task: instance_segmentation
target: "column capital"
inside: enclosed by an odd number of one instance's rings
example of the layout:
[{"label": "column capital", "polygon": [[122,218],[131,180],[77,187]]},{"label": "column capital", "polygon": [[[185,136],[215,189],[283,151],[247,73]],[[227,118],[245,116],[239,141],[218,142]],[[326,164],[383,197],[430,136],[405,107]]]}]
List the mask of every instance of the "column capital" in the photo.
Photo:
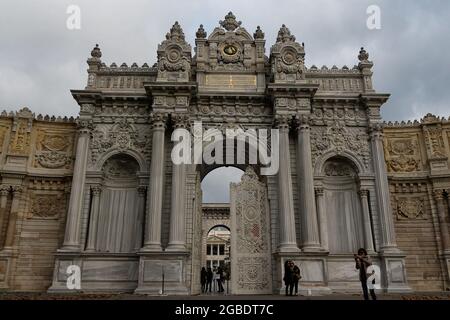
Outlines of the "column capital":
[{"label": "column capital", "polygon": [[274,127],[281,130],[289,130],[293,117],[291,114],[276,114],[274,118]]},{"label": "column capital", "polygon": [[190,118],[188,114],[184,113],[172,113],[171,115],[171,119],[173,123],[174,128],[177,129],[185,129],[189,126],[189,122]]},{"label": "column capital", "polygon": [[358,191],[358,193],[360,196],[361,197],[368,197],[369,195],[369,190],[365,189],[362,189]]},{"label": "column capital", "polygon": [[152,126],[153,129],[163,129],[163,131],[166,127],[167,126],[168,114],[163,112],[152,112],[150,115],[149,121]]},{"label": "column capital", "polygon": [[99,196],[101,193],[102,189],[101,185],[93,185],[92,184],[91,189],[93,196]]},{"label": "column capital", "polygon": [[8,196],[9,192],[11,191],[11,187],[8,185],[0,185],[0,196]]},{"label": "column capital", "polygon": [[369,129],[370,137],[373,139],[377,139],[382,140],[383,138],[383,131],[384,125],[381,123],[373,123],[369,125]]},{"label": "column capital", "polygon": [[315,190],[315,195],[318,196],[323,196],[324,194],[324,188],[322,187],[315,187],[314,192]]},{"label": "column capital", "polygon": [[23,187],[21,186],[16,185],[11,187],[12,192],[16,195],[20,195],[23,191]]},{"label": "column capital", "polygon": [[299,131],[308,130],[310,129],[311,124],[312,120],[310,115],[306,114],[297,114],[294,119],[294,123]]},{"label": "column capital", "polygon": [[442,201],[444,198],[444,193],[442,189],[436,189],[434,190],[433,191],[433,195],[435,200],[438,201]]},{"label": "column capital", "polygon": [[147,188],[146,186],[140,186],[137,188],[138,194],[139,196],[144,197],[146,196]]},{"label": "column capital", "polygon": [[84,119],[82,120],[78,119],[77,122],[78,132],[79,130],[80,134],[90,134],[93,128],[93,121],[89,119]]}]

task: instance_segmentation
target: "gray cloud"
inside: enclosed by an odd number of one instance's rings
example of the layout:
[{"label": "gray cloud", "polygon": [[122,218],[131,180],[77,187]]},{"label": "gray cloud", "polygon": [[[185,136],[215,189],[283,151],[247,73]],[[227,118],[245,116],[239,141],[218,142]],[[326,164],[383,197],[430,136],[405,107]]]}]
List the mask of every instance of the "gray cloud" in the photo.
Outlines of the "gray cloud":
[{"label": "gray cloud", "polygon": [[[447,33],[450,28],[450,3],[444,0],[422,1],[381,0],[377,1],[356,0],[280,1],[261,0],[257,1],[178,1],[174,0],[158,1],[133,0],[129,1],[91,1],[43,0],[37,1],[15,0],[3,0],[0,12],[0,107],[10,110],[16,110],[26,105],[36,112],[60,115],[77,115],[78,109],[68,90],[74,88],[83,88],[86,82],[86,60],[94,43],[100,43],[103,53],[103,59],[108,63],[136,62],[154,64],[157,46],[175,20],[179,21],[183,27],[189,41],[194,47],[194,34],[200,22],[210,32],[230,9],[251,33],[259,24],[266,34],[266,53],[268,54],[281,24],[285,23],[297,37],[298,41],[306,43],[307,65],[352,66],[357,63],[356,57],[360,46],[364,45],[371,54],[371,59],[375,62],[374,77],[375,87],[380,91],[392,93],[392,98],[383,110],[385,120],[405,120],[420,117],[429,112],[444,116],[450,115],[448,104],[450,93],[448,86],[450,62],[446,57],[449,46]],[[366,28],[366,7],[371,4],[380,5],[382,12],[382,30],[371,31]],[[66,28],[66,9],[72,3],[81,7],[82,21],[81,30],[71,31]]]},{"label": "gray cloud", "polygon": [[[450,116],[449,102],[450,98],[449,81],[450,61],[447,57],[449,50],[448,31],[450,27],[450,2],[445,0],[422,1],[382,0],[330,0],[302,1],[298,0],[278,1],[261,0],[255,1],[230,0],[226,1],[183,1],[175,0],[155,1],[133,0],[128,1],[106,0],[89,1],[61,0],[1,0],[0,9],[0,109],[15,110],[27,105],[36,113],[59,115],[77,115],[78,107],[68,90],[84,88],[86,81],[86,60],[95,43],[100,43],[105,63],[155,63],[156,49],[175,20],[180,22],[190,43],[194,46],[194,35],[201,22],[209,34],[227,12],[232,10],[248,31],[253,32],[259,24],[266,35],[266,55],[274,41],[279,28],[284,22],[300,42],[306,42],[307,65],[352,66],[357,63],[357,55],[360,47],[365,46],[374,62],[374,83],[377,91],[393,93],[382,113],[385,120],[405,120],[419,118],[429,112],[442,116]],[[366,28],[366,8],[374,3],[381,7],[382,30],[371,31]],[[71,31],[66,28],[66,9],[72,3],[81,7],[81,30]]]},{"label": "gray cloud", "polygon": [[203,203],[228,203],[230,200],[230,183],[234,182],[235,183],[240,182],[243,171],[239,169],[232,167],[222,167],[212,171],[203,179],[202,184],[203,199]]}]

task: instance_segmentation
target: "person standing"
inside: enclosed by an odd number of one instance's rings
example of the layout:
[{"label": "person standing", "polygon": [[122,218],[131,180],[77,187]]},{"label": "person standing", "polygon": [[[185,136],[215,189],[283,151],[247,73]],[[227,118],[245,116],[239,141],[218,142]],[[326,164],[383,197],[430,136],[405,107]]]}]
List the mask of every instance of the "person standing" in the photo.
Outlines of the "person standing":
[{"label": "person standing", "polygon": [[[367,281],[367,280],[375,271],[372,274],[368,275],[367,272],[367,268],[372,265],[372,262],[365,249],[363,248],[362,248],[358,250],[358,254],[355,254],[354,256],[356,264],[356,269],[359,270],[359,276],[361,283],[363,291],[364,298],[365,300],[369,300],[369,292],[370,290],[370,295],[372,298],[372,300],[377,300],[376,293],[375,295],[375,290],[373,289],[368,290]],[[375,284],[375,280],[373,280],[372,284]]]},{"label": "person standing", "polygon": [[205,293],[207,288],[207,272],[204,266],[203,268],[202,266],[200,278],[201,284],[201,289],[202,293]]},{"label": "person standing", "polygon": [[295,292],[296,297],[298,294],[298,285],[299,281],[301,278],[301,274],[300,270],[298,266],[293,263],[295,262],[291,262],[292,266],[293,276],[293,285]]},{"label": "person standing", "polygon": [[213,279],[213,273],[210,266],[209,268],[208,266],[207,277],[207,281],[206,292],[208,292],[208,288],[209,288],[209,292],[211,292],[212,283]]},{"label": "person standing", "polygon": [[224,289],[222,284],[223,282],[223,269],[219,266],[217,270],[217,278],[218,288],[218,292],[224,292]]},{"label": "person standing", "polygon": [[287,260],[285,263],[284,277],[283,279],[285,284],[286,296],[291,295],[292,295],[293,289],[293,271],[291,265],[291,261]]}]

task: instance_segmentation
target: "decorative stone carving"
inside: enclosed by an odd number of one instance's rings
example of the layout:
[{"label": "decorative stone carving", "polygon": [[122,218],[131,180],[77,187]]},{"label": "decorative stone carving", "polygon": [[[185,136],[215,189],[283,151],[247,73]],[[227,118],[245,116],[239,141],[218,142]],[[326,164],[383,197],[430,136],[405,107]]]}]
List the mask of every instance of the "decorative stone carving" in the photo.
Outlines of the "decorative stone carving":
[{"label": "decorative stone carving", "polygon": [[185,82],[189,81],[191,66],[191,47],[185,40],[185,36],[181,27],[176,21],[175,23],[166,36],[166,40],[162,42],[162,44],[158,46],[158,70],[157,81],[162,81]]},{"label": "decorative stone carving", "polygon": [[65,198],[63,194],[36,194],[32,193],[31,196],[31,207],[30,211],[31,215],[29,218],[44,219],[58,219],[60,214],[65,210]]},{"label": "decorative stone carving", "polygon": [[265,184],[260,182],[252,167],[249,166],[243,176],[240,184],[231,184],[231,216],[232,234],[233,234],[231,247],[233,283],[232,288],[234,294],[269,294],[272,292],[271,285],[271,260],[269,221],[269,217],[267,205],[267,196]]},{"label": "decorative stone carving", "polygon": [[363,162],[367,170],[369,168],[370,158],[369,139],[366,134],[355,128],[348,128],[344,126],[339,122],[335,122],[333,126],[327,128],[323,127],[314,127],[313,126],[311,136],[312,160],[314,165],[319,157],[326,152],[333,150],[338,155],[346,150],[358,156]]},{"label": "decorative stone carving", "polygon": [[356,173],[354,169],[347,163],[340,161],[327,161],[327,162],[324,168],[324,172],[326,176],[331,177],[355,177]]},{"label": "decorative stone carving", "polygon": [[418,155],[417,156],[418,145],[416,140],[409,138],[402,139],[391,139],[385,140],[385,153],[387,168],[389,172],[412,172],[420,170],[420,159]]},{"label": "decorative stone carving", "polygon": [[401,198],[397,199],[397,219],[399,220],[412,219],[410,220],[424,219],[424,199],[420,197],[415,197],[413,198],[410,197],[406,198]]},{"label": "decorative stone carving", "polygon": [[276,44],[271,49],[271,64],[275,82],[294,82],[298,80],[304,80],[306,68],[305,69],[304,60],[305,54],[304,47],[295,41],[295,37],[291,34],[289,29],[283,24],[278,33]]},{"label": "decorative stone carving", "polygon": [[51,169],[64,168],[68,169],[72,163],[72,149],[73,137],[61,132],[49,133],[45,133],[49,131],[44,129],[38,131],[36,152],[35,159],[35,166]]},{"label": "decorative stone carving", "polygon": [[37,161],[42,167],[51,169],[55,169],[59,168],[66,167],[72,162],[72,158],[64,153],[60,153],[55,151],[45,151],[38,154],[36,155],[36,159]]},{"label": "decorative stone carving", "polygon": [[196,38],[201,39],[205,39],[207,36],[207,34],[205,30],[204,29],[203,25],[201,24],[198,29],[196,33]]},{"label": "decorative stone carving", "polygon": [[230,12],[226,15],[224,20],[219,22],[219,23],[222,27],[228,31],[233,31],[239,27],[241,26],[242,22],[240,21],[236,21],[236,19],[235,15],[231,12]]},{"label": "decorative stone carving", "polygon": [[91,151],[90,161],[91,165],[96,163],[102,154],[114,149],[115,150],[122,151],[132,150],[143,155],[147,159],[149,158],[151,142],[149,128],[145,128],[131,124],[126,118],[122,118],[119,122],[112,126],[106,127],[98,127],[92,132]]},{"label": "decorative stone carving", "polygon": [[446,159],[447,157],[445,154],[445,146],[442,134],[442,129],[438,127],[427,127],[425,130],[426,140],[426,144],[432,158],[441,159]]},{"label": "decorative stone carving", "polygon": [[[30,138],[31,124],[28,119],[15,119],[13,129],[12,137],[10,141],[9,150],[10,154],[21,155],[28,155],[30,147],[30,142],[31,136]],[[26,115],[28,109],[26,110],[23,109],[20,113]]]},{"label": "decorative stone carving", "polygon": [[96,45],[91,52],[91,57],[96,59],[100,59],[102,57],[102,53],[100,49],[98,44],[96,44]]},{"label": "decorative stone carving", "polygon": [[255,41],[257,39],[264,39],[265,34],[264,33],[261,29],[260,26],[257,26],[257,28],[254,34]]},{"label": "decorative stone carving", "polygon": [[103,167],[103,172],[106,178],[111,179],[118,179],[116,178],[128,179],[135,176],[137,171],[139,171],[139,165],[134,161],[129,161],[129,157],[114,156],[106,161]]}]

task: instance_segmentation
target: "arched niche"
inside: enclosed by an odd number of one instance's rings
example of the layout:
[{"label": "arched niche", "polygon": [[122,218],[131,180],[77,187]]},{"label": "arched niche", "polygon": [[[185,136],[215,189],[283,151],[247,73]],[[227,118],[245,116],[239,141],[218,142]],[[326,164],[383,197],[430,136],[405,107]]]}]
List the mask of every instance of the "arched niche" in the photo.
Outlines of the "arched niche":
[{"label": "arched niche", "polygon": [[96,226],[96,230],[90,234],[95,234],[95,251],[101,252],[128,253],[134,252],[140,249],[142,245],[142,239],[144,208],[145,197],[140,196],[138,190],[139,185],[137,173],[140,171],[140,166],[136,159],[127,154],[115,154],[105,161],[102,168],[103,181],[101,186],[101,190],[98,210],[91,210],[91,214],[98,214]]},{"label": "arched niche", "polygon": [[325,202],[326,220],[329,250],[331,254],[347,254],[355,252],[361,247],[364,247],[364,231],[363,216],[361,202],[359,195],[359,187],[358,166],[347,158],[341,157],[332,157],[323,164],[322,171]]}]

